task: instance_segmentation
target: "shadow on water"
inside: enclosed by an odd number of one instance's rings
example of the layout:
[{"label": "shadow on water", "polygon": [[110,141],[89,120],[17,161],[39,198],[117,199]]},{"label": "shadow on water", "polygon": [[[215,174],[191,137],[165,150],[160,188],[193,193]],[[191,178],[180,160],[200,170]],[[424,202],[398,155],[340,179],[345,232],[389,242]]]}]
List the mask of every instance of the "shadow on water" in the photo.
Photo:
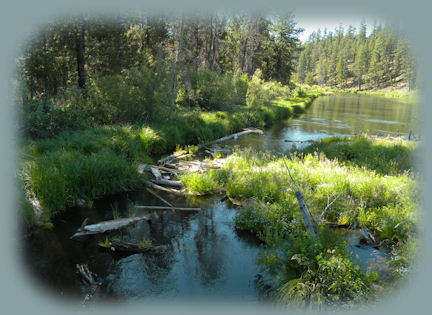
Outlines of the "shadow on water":
[{"label": "shadow on water", "polygon": [[[121,230],[104,235],[95,235],[76,240],[69,239],[85,218],[89,217],[89,224],[113,218],[112,204],[118,204],[118,217],[146,214],[146,210],[135,210],[132,204],[160,205],[160,201],[145,191],[141,191],[110,197],[96,201],[92,209],[72,208],[54,220],[54,229],[50,231],[40,231],[31,239],[25,242],[24,254],[30,268],[30,273],[37,275],[40,280],[61,295],[80,296],[83,289],[75,272],[77,264],[87,263],[91,271],[97,274],[103,285],[99,298],[137,300],[167,298],[195,298],[230,299],[248,301],[258,301],[253,280],[259,271],[254,261],[259,249],[259,244],[250,236],[240,235],[235,229],[233,223],[237,210],[216,198],[201,199],[190,202],[180,197],[174,197],[167,194],[162,196],[177,206],[200,206],[204,210],[191,212],[156,211],[156,217],[149,222],[143,221]],[[150,239],[153,245],[165,245],[161,253],[114,254],[99,248],[97,244],[104,241],[107,236],[135,243]]]},{"label": "shadow on water", "polygon": [[[39,231],[24,241],[22,251],[29,274],[35,277],[56,295],[70,296],[81,298],[84,289],[76,273],[76,264],[88,264],[90,270],[98,275],[98,279],[103,283],[100,293],[100,299],[130,300],[203,298],[258,302],[254,280],[259,272],[255,259],[260,249],[259,242],[249,234],[236,231],[233,223],[237,210],[231,205],[216,198],[188,200],[181,196],[161,195],[178,207],[203,207],[202,211],[184,212],[156,211],[157,217],[149,222],[142,221],[121,230],[105,235],[95,235],[79,240],[71,240],[70,236],[75,233],[85,218],[89,218],[89,224],[111,219],[116,216],[121,217],[146,214],[146,210],[134,209],[134,205],[160,205],[160,201],[145,191],[137,191],[96,200],[92,208],[71,208],[54,219],[54,229]],[[411,130],[414,111],[412,106],[389,99],[367,96],[351,95],[320,97],[314,102],[305,116],[282,123],[266,131],[262,136],[253,134],[239,138],[235,143],[239,145],[282,152],[292,148],[292,144],[284,140],[302,141],[331,136],[341,136],[364,131],[379,135],[398,133],[407,133]],[[104,241],[107,235],[111,238],[120,238],[133,243],[151,239],[152,245],[166,246],[160,253],[142,253],[127,255],[114,254],[100,249],[97,244]],[[357,235],[348,235],[349,249],[358,258],[364,270],[375,264],[382,265],[387,258],[386,250],[355,247]]]}]

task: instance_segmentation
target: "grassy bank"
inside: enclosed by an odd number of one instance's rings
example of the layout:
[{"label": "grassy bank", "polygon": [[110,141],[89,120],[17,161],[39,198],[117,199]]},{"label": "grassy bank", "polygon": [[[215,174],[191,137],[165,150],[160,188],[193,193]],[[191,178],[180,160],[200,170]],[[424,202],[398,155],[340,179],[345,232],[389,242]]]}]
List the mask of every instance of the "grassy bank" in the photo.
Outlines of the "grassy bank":
[{"label": "grassy bank", "polygon": [[[140,186],[137,164],[151,161],[151,157],[170,152],[179,146],[208,142],[250,126],[264,128],[275,122],[305,111],[319,93],[308,93],[287,98],[276,98],[267,105],[259,106],[235,106],[225,111],[177,110],[167,121],[150,123],[149,125],[133,125],[101,126],[71,133],[64,132],[50,139],[24,141],[22,145],[21,180],[27,194],[38,199],[44,211],[44,219],[47,220],[67,207],[75,204],[79,198],[88,201],[101,196],[134,189]],[[29,207],[24,205],[24,216],[29,223],[33,221],[32,214]]]},{"label": "grassy bank", "polygon": [[313,91],[318,92],[324,94],[353,94],[372,95],[385,97],[390,98],[395,98],[401,101],[409,103],[417,103],[419,100],[419,91],[409,91],[387,90],[369,90],[347,89],[333,88],[324,86],[320,86],[316,85],[311,86],[304,84],[299,86],[305,91]]},{"label": "grassy bank", "polygon": [[[373,297],[372,283],[376,280],[374,275],[361,273],[356,265],[350,261],[344,243],[330,236],[324,225],[320,224],[320,236],[315,243],[304,231],[304,226],[297,201],[294,195],[295,190],[290,181],[282,156],[250,150],[236,152],[227,158],[222,169],[200,174],[185,174],[181,179],[189,190],[200,193],[217,191],[224,186],[227,196],[241,202],[242,208],[235,220],[236,228],[253,231],[268,247],[268,251],[260,255],[259,260],[264,270],[273,275],[278,287],[276,296],[286,302],[329,304],[336,303],[348,304],[367,300]],[[324,221],[368,228],[378,240],[393,246],[394,252],[405,248],[412,248],[412,236],[416,225],[418,192],[416,176],[410,167],[416,144],[405,140],[371,139],[364,137],[350,137],[343,140],[332,138],[316,143],[300,152],[291,152],[286,158],[287,165],[304,194],[313,217],[317,219],[329,203],[339,196],[323,217]],[[399,260],[399,267],[408,262]]]}]

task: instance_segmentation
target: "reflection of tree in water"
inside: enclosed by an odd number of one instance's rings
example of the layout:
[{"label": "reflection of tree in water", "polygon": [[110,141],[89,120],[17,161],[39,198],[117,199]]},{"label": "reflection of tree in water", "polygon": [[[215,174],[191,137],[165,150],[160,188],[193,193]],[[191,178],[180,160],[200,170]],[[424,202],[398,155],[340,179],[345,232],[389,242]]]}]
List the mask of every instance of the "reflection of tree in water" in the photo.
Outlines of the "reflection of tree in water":
[{"label": "reflection of tree in water", "polygon": [[[322,128],[329,133],[349,133],[368,130],[373,133],[379,130],[384,130],[390,132],[408,132],[410,127],[413,113],[412,107],[392,99],[363,95],[352,95],[348,96],[325,96],[318,98],[308,111],[304,120],[299,127],[302,131],[312,133],[319,133]],[[324,121],[315,121],[310,119],[316,117],[326,120]],[[396,124],[387,123],[384,121],[390,121],[401,122],[401,124]],[[375,119],[375,121],[369,121],[366,119]],[[341,120],[342,124],[335,121],[336,120]],[[378,121],[383,119],[383,123]]]},{"label": "reflection of tree in water", "polygon": [[208,286],[213,281],[217,280],[224,272],[224,244],[222,236],[218,236],[214,222],[214,208],[201,212],[198,218],[197,230],[194,239],[196,247],[197,259],[198,262],[197,267],[197,272],[200,276],[203,284]]}]

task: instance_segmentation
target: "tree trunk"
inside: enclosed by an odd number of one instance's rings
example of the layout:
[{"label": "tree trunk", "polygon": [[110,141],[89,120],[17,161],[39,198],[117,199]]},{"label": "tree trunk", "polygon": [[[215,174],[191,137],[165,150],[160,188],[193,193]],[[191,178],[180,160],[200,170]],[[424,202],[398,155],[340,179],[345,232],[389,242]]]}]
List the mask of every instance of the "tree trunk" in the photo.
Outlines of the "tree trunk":
[{"label": "tree trunk", "polygon": [[82,22],[76,38],[76,48],[77,66],[78,82],[78,86],[83,89],[85,89],[86,82],[85,63],[84,53],[85,49],[85,27],[84,22]]}]

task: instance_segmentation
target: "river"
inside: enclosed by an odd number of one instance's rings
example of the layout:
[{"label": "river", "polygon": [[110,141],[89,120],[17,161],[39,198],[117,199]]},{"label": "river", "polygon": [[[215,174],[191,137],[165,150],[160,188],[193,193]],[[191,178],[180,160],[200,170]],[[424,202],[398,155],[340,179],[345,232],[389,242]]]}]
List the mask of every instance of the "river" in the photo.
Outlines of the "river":
[{"label": "river", "polygon": [[[259,243],[253,236],[235,231],[233,220],[237,211],[235,206],[216,197],[212,198],[188,199],[167,194],[161,194],[178,207],[202,207],[203,211],[187,212],[157,211],[157,218],[149,222],[142,221],[132,226],[110,234],[110,238],[118,237],[133,242],[150,239],[153,245],[166,246],[160,253],[143,253],[128,255],[106,252],[96,245],[105,240],[105,235],[98,235],[79,240],[69,239],[85,218],[89,217],[89,224],[118,217],[144,214],[146,210],[136,210],[133,205],[161,205],[160,201],[144,190],[102,198],[95,201],[91,208],[71,208],[54,219],[54,229],[39,231],[23,241],[22,254],[25,268],[29,276],[55,296],[82,298],[85,290],[76,273],[76,264],[88,264],[90,270],[97,274],[102,285],[98,295],[99,300],[139,301],[177,299],[204,299],[256,303],[259,299],[255,286],[255,278],[260,271],[254,260],[261,248]],[[387,98],[363,95],[344,95],[340,96],[323,96],[316,99],[305,115],[276,125],[265,131],[264,135],[251,134],[237,139],[233,144],[283,152],[291,148],[294,141],[314,140],[330,136],[342,136],[365,132],[374,135],[407,135],[411,129],[415,131],[415,107],[411,105]],[[350,244],[349,249],[360,258],[362,269],[385,262],[388,253],[372,249],[362,249]],[[353,233],[349,238],[354,245],[357,235]]]}]

